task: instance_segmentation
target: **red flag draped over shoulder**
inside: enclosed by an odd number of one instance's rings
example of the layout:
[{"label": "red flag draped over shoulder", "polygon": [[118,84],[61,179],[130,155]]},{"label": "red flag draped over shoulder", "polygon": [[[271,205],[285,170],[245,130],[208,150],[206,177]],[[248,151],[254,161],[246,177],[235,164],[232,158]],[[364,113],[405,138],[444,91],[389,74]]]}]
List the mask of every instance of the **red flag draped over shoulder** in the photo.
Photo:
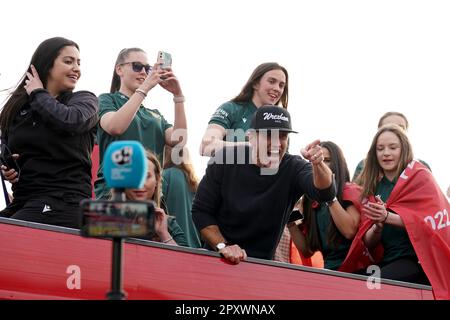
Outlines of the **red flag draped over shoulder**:
[{"label": "red flag draped over shoulder", "polygon": [[420,262],[426,274],[432,285],[434,294],[437,299],[450,299],[450,277],[448,271],[450,268],[450,205],[447,199],[438,186],[431,173],[424,165],[419,162],[414,161],[409,164],[400,177],[385,206],[400,215],[406,227],[410,240],[413,245]]},{"label": "red flag draped over shoulder", "polygon": [[355,183],[351,183],[347,182],[344,186],[342,197],[343,200],[349,201],[353,203],[353,204],[360,213],[361,211],[361,200],[360,202],[361,187]]},{"label": "red flag draped over shoulder", "polygon": [[[450,266],[450,205],[447,199],[440,189],[430,171],[418,161],[412,161],[400,176],[386,204],[388,209],[399,214],[404,223],[411,242],[422,266],[433,288],[435,299],[450,299],[450,277],[448,273]],[[370,220],[363,221],[350,249],[349,253],[339,271],[352,272],[368,266],[366,256],[367,251],[362,242],[362,238],[372,224]]]},{"label": "red flag draped over shoulder", "polygon": [[[373,225],[372,221],[363,215],[361,215],[360,225],[358,231],[353,240],[350,248],[348,253],[341,266],[338,270],[344,272],[354,272],[362,269],[366,269],[370,265],[380,262],[384,251],[381,245],[376,246],[376,248],[369,252],[369,251],[364,244],[363,238],[368,229]],[[367,199],[361,203],[358,198],[358,204],[360,204],[356,206],[359,212],[361,212],[361,207],[363,203],[367,202]],[[375,198],[371,195],[369,199],[375,203]],[[359,189],[358,197],[359,197],[360,193]],[[353,197],[355,194],[353,191]],[[355,204],[357,202],[352,202]],[[345,191],[344,194],[345,197]]]}]

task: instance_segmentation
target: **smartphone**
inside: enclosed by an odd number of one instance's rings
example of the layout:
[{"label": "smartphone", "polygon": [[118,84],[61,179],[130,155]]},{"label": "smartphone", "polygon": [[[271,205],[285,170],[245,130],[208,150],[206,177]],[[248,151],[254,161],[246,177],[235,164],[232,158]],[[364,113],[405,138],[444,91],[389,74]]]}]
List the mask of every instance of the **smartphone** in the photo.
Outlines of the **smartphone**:
[{"label": "smartphone", "polygon": [[1,151],[0,158],[0,164],[6,166],[8,170],[13,169],[18,173],[20,173],[20,169],[17,163],[17,162],[12,155],[12,153],[6,144],[2,144],[1,146],[0,153]]},{"label": "smartphone", "polygon": [[165,69],[166,68],[171,67],[172,63],[172,58],[171,54],[163,51],[159,51],[158,53],[157,62],[160,66],[161,69]]},{"label": "smartphone", "polygon": [[122,201],[100,200],[85,199],[81,201],[80,205],[82,212],[80,234],[85,237],[108,238],[142,237],[155,233],[154,226],[154,203],[145,201]]}]

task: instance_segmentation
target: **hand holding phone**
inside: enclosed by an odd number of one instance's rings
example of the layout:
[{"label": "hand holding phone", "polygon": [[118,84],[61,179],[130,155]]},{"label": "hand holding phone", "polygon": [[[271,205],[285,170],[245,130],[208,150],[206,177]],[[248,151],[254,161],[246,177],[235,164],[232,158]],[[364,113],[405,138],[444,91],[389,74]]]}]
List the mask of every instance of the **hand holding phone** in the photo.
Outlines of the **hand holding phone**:
[{"label": "hand holding phone", "polygon": [[385,205],[384,204],[384,202],[382,200],[380,195],[376,195],[375,198],[377,202],[377,203]]},{"label": "hand holding phone", "polygon": [[0,162],[2,174],[4,179],[12,184],[18,182],[20,175],[20,168],[16,160],[19,155],[12,154],[9,148],[4,144],[1,145]]},{"label": "hand holding phone", "polygon": [[1,147],[0,160],[0,164],[6,167],[7,169],[8,170],[13,169],[17,172],[20,172],[20,169],[14,156],[6,144],[2,144]]}]

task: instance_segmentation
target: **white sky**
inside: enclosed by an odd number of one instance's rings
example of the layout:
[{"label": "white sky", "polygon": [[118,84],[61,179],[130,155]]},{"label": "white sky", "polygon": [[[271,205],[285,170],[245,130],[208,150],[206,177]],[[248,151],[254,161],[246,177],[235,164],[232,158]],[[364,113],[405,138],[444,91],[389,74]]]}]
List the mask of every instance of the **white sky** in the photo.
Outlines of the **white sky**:
[{"label": "white sky", "polygon": [[[108,91],[117,54],[124,47],[142,47],[152,59],[160,49],[172,53],[174,70],[180,81],[185,95],[189,130],[189,146],[199,178],[203,175],[207,159],[198,155],[199,144],[210,117],[219,105],[237,95],[255,67],[263,62],[276,61],[286,67],[289,73],[289,108],[298,135],[292,135],[290,153],[296,153],[302,147],[316,138],[335,141],[343,149],[352,175],[358,161],[365,157],[381,115],[388,111],[400,111],[406,115],[410,123],[409,135],[414,148],[415,156],[429,163],[440,186],[445,191],[450,184],[449,112],[450,98],[450,1],[383,0],[373,1],[356,0],[352,1],[237,0],[217,1],[210,0],[118,1],[86,1],[66,2],[55,0],[10,1],[0,3],[0,89],[15,85],[25,70],[37,45],[48,37],[61,36],[74,40],[80,45],[82,76],[76,90],[87,89],[98,95]],[[159,87],[152,90],[145,102],[146,106],[159,109],[169,121],[173,123],[173,105],[171,95]]]}]

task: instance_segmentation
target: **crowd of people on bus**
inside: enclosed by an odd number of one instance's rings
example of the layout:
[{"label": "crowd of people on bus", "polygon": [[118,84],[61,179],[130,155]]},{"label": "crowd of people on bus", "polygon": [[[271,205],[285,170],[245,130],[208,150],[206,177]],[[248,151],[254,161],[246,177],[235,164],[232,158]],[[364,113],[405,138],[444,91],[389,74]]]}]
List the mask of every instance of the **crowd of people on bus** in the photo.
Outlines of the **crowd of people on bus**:
[{"label": "crowd of people on bus", "polygon": [[[439,273],[450,265],[450,226],[448,219],[450,186],[446,197],[437,185],[429,166],[421,160],[416,161],[407,135],[408,119],[400,112],[388,112],[382,116],[365,159],[359,162],[352,180],[341,147],[331,141],[314,140],[299,152],[288,150],[290,135],[296,133],[288,108],[288,71],[277,63],[263,63],[257,66],[238,95],[215,109],[200,144],[201,154],[210,158],[203,179],[198,180],[185,145],[188,132],[183,92],[179,80],[170,66],[162,68],[158,62],[151,64],[145,51],[139,48],[127,48],[120,51],[114,66],[110,92],[97,96],[89,91],[73,91],[80,77],[80,49],[77,43],[61,37],[46,39],[36,49],[27,70],[7,99],[0,113],[2,179],[12,184],[12,195],[6,198],[7,204],[0,216],[79,229],[79,201],[91,197],[91,155],[94,145],[98,143],[100,163],[94,190],[96,199],[109,199],[114,191],[109,189],[104,179],[103,158],[107,147],[116,140],[138,140],[146,150],[148,173],[143,188],[126,190],[127,200],[155,201],[155,234],[149,239],[168,244],[215,250],[225,259],[235,264],[250,257],[270,260],[284,255],[284,261],[290,262],[289,255],[281,252],[286,245],[306,259],[317,253],[321,253],[325,269],[366,274],[367,265],[380,266],[382,278],[421,283],[441,281]],[[173,94],[174,124],[169,123],[159,110],[144,106],[145,98],[156,85]],[[428,255],[437,251],[443,254],[442,267]],[[435,213],[441,213],[447,219],[442,226],[436,221]],[[423,236],[429,235],[429,228],[437,240],[424,243]],[[175,163],[172,158],[174,148],[183,161]]]}]

